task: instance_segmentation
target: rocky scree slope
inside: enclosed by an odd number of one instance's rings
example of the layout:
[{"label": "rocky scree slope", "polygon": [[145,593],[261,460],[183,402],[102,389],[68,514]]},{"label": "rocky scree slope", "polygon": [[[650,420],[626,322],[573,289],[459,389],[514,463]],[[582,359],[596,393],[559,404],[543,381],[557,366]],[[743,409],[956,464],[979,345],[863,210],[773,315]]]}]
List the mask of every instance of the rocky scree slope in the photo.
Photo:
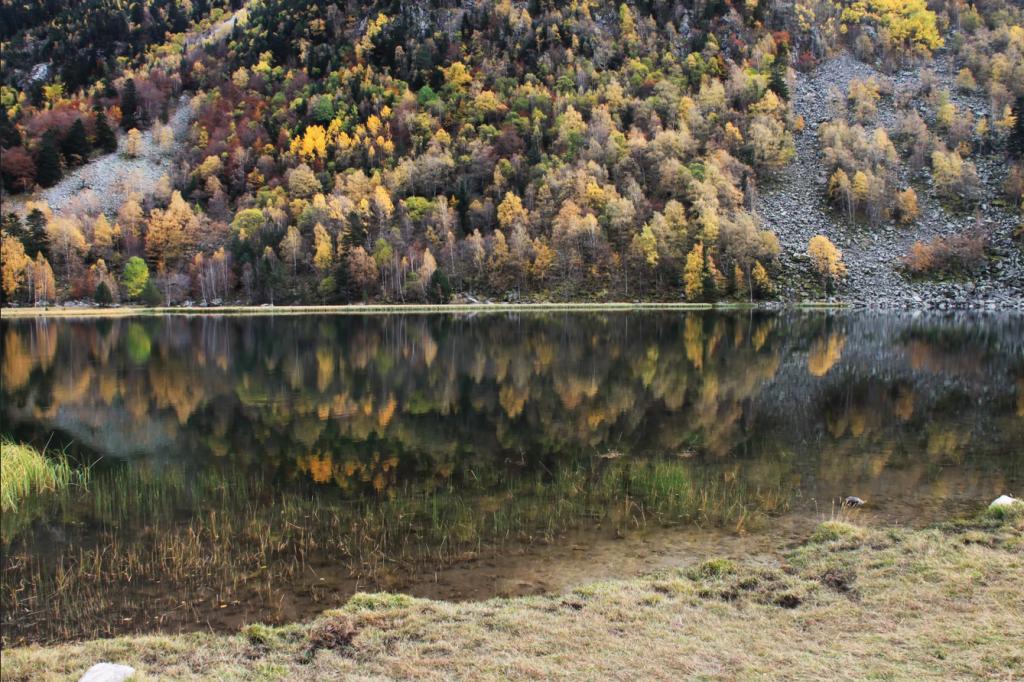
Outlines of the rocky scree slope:
[{"label": "rocky scree slope", "polygon": [[[911,182],[901,165],[900,185],[916,187],[921,215],[912,225],[900,225],[890,220],[877,226],[848,221],[828,204],[825,195],[828,181],[818,138],[818,127],[832,118],[828,95],[833,86],[846,94],[850,80],[874,78],[891,82],[894,92],[915,87],[920,83],[920,72],[915,69],[887,75],[845,53],[822,63],[811,73],[799,74],[791,98],[795,111],[805,119],[805,129],[796,139],[796,158],[763,187],[755,205],[766,227],[776,232],[782,245],[780,298],[786,302],[820,298],[820,290],[806,254],[809,239],[822,233],[841,249],[850,274],[837,293],[836,300],[869,307],[1002,308],[1024,309],[1024,251],[1011,237],[1019,221],[1014,211],[993,204],[1000,197],[1006,162],[1001,153],[973,153],[969,159],[976,164],[984,195],[978,205],[981,224],[991,232],[991,258],[984,271],[970,281],[912,281],[899,272],[900,259],[916,240],[927,241],[941,235],[954,235],[975,226],[976,214],[954,212],[941,205],[929,186]],[[948,89],[958,110],[971,110],[977,117],[988,113],[984,98],[959,92],[953,85],[953,60],[949,54],[939,53],[932,66],[937,76],[936,87]],[[867,129],[882,125],[892,135],[898,116],[893,98],[882,96],[875,120],[864,124]],[[924,102],[916,104],[924,117]]]}]

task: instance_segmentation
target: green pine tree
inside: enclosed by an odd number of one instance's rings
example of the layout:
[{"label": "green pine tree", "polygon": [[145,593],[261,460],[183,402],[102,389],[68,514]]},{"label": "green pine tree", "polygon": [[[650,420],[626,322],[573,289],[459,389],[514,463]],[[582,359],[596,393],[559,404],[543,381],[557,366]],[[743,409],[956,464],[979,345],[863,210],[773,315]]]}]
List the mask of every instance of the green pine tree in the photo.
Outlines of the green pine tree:
[{"label": "green pine tree", "polygon": [[61,145],[63,156],[68,165],[77,165],[85,162],[88,158],[91,151],[91,146],[88,139],[82,119],[78,117],[63,140]]},{"label": "green pine tree", "polygon": [[784,100],[789,100],[789,92],[788,83],[786,78],[789,61],[789,51],[787,43],[781,43],[777,49],[775,60],[772,65],[769,83],[769,89]]},{"label": "green pine tree", "polygon": [[427,290],[428,299],[432,303],[444,304],[450,301],[452,292],[452,288],[448,277],[444,271],[439,268],[434,271]]},{"label": "green pine tree", "polygon": [[121,126],[125,131],[139,127],[138,97],[135,84],[133,79],[130,78],[126,81],[124,89],[121,94],[121,107],[122,113]]},{"label": "green pine tree", "polygon": [[789,93],[788,84],[785,77],[785,70],[775,67],[773,67],[770,77],[769,88],[772,91],[782,99],[789,100]]},{"label": "green pine tree", "polygon": [[94,301],[99,305],[103,307],[109,306],[113,300],[112,293],[106,282],[100,282],[95,291],[94,296]]},{"label": "green pine tree", "polygon": [[101,110],[97,116],[96,123],[95,146],[105,153],[110,153],[116,151],[117,147],[117,141],[115,133],[109,124],[105,113]]},{"label": "green pine tree", "polygon": [[38,183],[44,187],[49,187],[55,184],[62,178],[61,157],[57,140],[57,133],[54,129],[50,129],[43,135],[36,161],[37,171],[36,178]]},{"label": "green pine tree", "polygon": [[0,147],[7,148],[17,147],[22,144],[22,139],[21,134],[10,119],[5,106],[0,106]]},{"label": "green pine tree", "polygon": [[1015,122],[1008,139],[1008,148],[1010,155],[1016,158],[1024,158],[1024,95],[1019,95],[1016,100],[1013,107],[1013,114],[1015,118]]},{"label": "green pine tree", "polygon": [[25,239],[28,234],[25,229],[20,216],[14,212],[7,212],[2,219],[2,231],[13,236],[24,244]]},{"label": "green pine tree", "polygon": [[160,292],[152,279],[148,279],[140,295],[140,300],[144,305],[152,307],[159,306],[163,300]]},{"label": "green pine tree", "polygon": [[46,259],[50,259],[50,242],[48,233],[46,229],[47,225],[47,220],[44,214],[38,209],[33,209],[28,215],[26,221],[27,226],[26,233],[23,243],[27,255],[33,258],[41,252]]}]

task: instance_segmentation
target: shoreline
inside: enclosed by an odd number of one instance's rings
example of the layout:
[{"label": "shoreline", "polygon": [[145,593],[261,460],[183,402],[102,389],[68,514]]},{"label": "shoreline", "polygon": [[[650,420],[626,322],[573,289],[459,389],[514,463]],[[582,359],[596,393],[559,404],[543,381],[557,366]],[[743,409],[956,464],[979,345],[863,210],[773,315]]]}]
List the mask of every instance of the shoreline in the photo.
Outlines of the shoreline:
[{"label": "shoreline", "polygon": [[[310,622],[271,626],[251,624],[234,633],[146,634],[91,641],[4,648],[4,679],[74,679],[101,660],[130,665],[146,679],[335,679],[341,677],[519,679],[524,678],[611,677],[736,679],[762,676],[765,670],[787,670],[791,679],[819,679],[843,676],[870,677],[1011,678],[1024,662],[1018,642],[1024,641],[1024,596],[1017,581],[1024,568],[1024,506],[1017,504],[919,530],[858,524],[857,512],[843,512],[823,524],[775,565],[748,559],[715,559],[631,579],[588,584],[560,594],[459,603],[415,598],[393,593],[357,594],[343,608],[326,611]],[[956,626],[950,627],[949,613],[958,613]]]},{"label": "shoreline", "polygon": [[1007,305],[936,306],[918,303],[895,306],[870,306],[861,301],[820,301],[744,303],[622,302],[504,303],[396,304],[284,305],[280,306],[259,305],[193,306],[114,306],[110,307],[80,306],[0,307],[0,319],[57,318],[115,318],[171,315],[182,316],[244,316],[450,314],[576,312],[738,311],[776,312],[785,311],[864,311],[888,313],[1024,313],[1024,299]]},{"label": "shoreline", "polygon": [[790,308],[813,310],[835,310],[851,308],[849,304],[821,302],[779,305],[765,305],[738,303],[702,303],[614,302],[610,303],[504,303],[444,304],[358,304],[324,305],[246,306],[248,305],[196,307],[166,306],[146,307],[138,306],[98,307],[80,306],[14,307],[0,308],[0,319],[48,317],[124,317],[168,315],[199,316],[283,315],[305,315],[309,314],[346,315],[448,313],[527,312],[674,311],[746,310],[771,311]]}]

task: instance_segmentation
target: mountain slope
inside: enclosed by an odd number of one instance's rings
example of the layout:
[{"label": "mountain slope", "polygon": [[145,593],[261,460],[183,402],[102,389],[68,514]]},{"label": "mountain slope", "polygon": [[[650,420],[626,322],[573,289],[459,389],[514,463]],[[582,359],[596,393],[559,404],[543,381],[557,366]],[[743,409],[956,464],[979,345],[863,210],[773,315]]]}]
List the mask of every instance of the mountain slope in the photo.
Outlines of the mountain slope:
[{"label": "mountain slope", "polygon": [[[71,95],[50,83],[43,103],[5,89],[3,182],[8,192],[58,182],[62,173],[89,159],[107,121],[129,131],[168,117],[176,98],[189,93],[192,122],[163,182],[136,206],[101,207],[114,228],[97,230],[98,212],[84,205],[55,217],[42,207],[29,228],[21,217],[7,217],[10,300],[26,302],[91,295],[101,280],[119,294],[116,278],[131,257],[143,257],[164,301],[206,300],[217,268],[217,299],[257,302],[445,301],[460,295],[510,300],[656,300],[731,301],[820,299],[911,301],[939,296],[1009,305],[1019,300],[1021,254],[1014,211],[1024,193],[1024,170],[1014,156],[1024,145],[1024,94],[1017,67],[1024,49],[1021,9],[999,0],[965,10],[955,3],[801,2],[794,6],[758,2],[618,3],[602,0],[568,3],[353,2],[326,4],[304,0],[258,0],[227,21],[221,7],[110,77]],[[38,250],[58,274],[56,291],[29,285],[41,266]],[[39,229],[65,248],[39,250]],[[980,297],[965,284],[973,279],[988,287]],[[806,256],[813,237],[818,258]]]}]

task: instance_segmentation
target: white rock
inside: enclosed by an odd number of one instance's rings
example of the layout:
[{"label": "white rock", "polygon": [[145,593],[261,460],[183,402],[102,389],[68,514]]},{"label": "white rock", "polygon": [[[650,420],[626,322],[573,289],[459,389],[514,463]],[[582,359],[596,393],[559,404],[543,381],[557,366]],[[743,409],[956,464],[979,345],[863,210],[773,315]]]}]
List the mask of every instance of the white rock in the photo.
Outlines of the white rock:
[{"label": "white rock", "polygon": [[1007,495],[1001,495],[990,504],[988,508],[1008,507],[1021,502],[1021,501]]},{"label": "white rock", "polygon": [[79,682],[122,682],[132,677],[135,673],[135,669],[126,665],[104,662],[93,665],[79,680]]}]

